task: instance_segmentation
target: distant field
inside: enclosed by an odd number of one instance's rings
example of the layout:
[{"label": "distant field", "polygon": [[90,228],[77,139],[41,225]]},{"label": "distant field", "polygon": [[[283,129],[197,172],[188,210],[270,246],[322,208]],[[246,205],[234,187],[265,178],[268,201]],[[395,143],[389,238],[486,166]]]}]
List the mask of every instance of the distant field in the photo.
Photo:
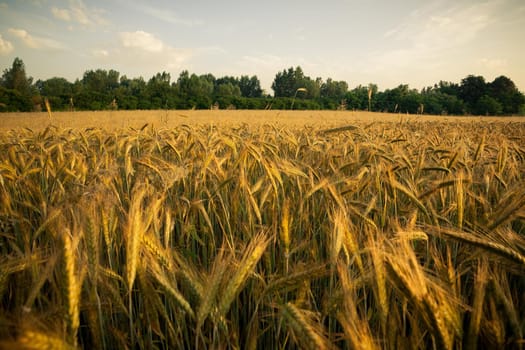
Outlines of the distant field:
[{"label": "distant field", "polygon": [[0,349],[435,349],[523,349],[525,329],[525,126],[523,118],[438,117],[356,112],[284,111],[185,111],[105,112],[14,114],[0,115]]},{"label": "distant field", "polygon": [[285,125],[315,125],[336,126],[358,121],[366,122],[383,121],[486,121],[525,122],[525,117],[472,117],[438,116],[374,113],[356,111],[301,111],[221,110],[217,111],[203,110],[192,111],[184,110],[173,110],[167,111],[158,110],[154,111],[109,111],[87,112],[53,112],[51,119],[46,112],[32,113],[8,113],[0,114],[0,129],[27,128],[37,130],[52,125],[64,128],[81,128],[100,127],[112,129],[139,128],[148,123],[156,128],[169,127],[184,124],[193,125],[203,123],[214,123],[226,125],[232,125],[245,123],[256,124],[275,123]]}]

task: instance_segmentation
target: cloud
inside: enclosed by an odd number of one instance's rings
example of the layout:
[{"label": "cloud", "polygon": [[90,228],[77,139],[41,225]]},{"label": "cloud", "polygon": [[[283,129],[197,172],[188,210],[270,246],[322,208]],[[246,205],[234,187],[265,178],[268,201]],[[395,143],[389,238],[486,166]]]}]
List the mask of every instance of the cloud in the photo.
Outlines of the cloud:
[{"label": "cloud", "polygon": [[278,56],[270,54],[262,54],[264,55],[256,56],[246,55],[242,57],[242,61],[247,65],[245,66],[250,66],[263,67],[273,69],[275,68],[282,69],[284,64],[285,64],[282,58]]},{"label": "cloud", "polygon": [[51,10],[55,18],[68,22],[71,21],[71,14],[69,10],[67,9],[62,9],[54,7]]},{"label": "cloud", "polygon": [[9,7],[10,6],[6,3],[0,3],[0,9],[3,10],[7,10]]},{"label": "cloud", "polygon": [[0,55],[7,55],[12,52],[14,48],[11,42],[4,39],[3,38],[1,34],[0,35]]},{"label": "cloud", "polygon": [[164,43],[153,35],[149,33],[140,30],[133,32],[121,32],[120,36],[122,47],[142,50],[149,52],[157,53],[162,52],[165,48]]},{"label": "cloud", "polygon": [[182,25],[191,27],[203,25],[204,21],[200,19],[189,19],[181,18],[176,12],[163,8],[159,8],[158,6],[138,5],[137,3],[136,7],[139,12],[146,14],[157,19],[171,24]]},{"label": "cloud", "polygon": [[167,44],[153,34],[140,30],[129,32],[120,32],[118,35],[119,44],[108,50],[98,50],[97,54],[97,58],[109,58],[125,66],[134,67],[138,70],[143,71],[151,70],[151,72],[157,72],[163,70],[171,71],[181,69],[183,65],[187,65],[189,61],[200,49],[195,49],[177,48]]},{"label": "cloud", "polygon": [[97,58],[104,58],[109,57],[110,54],[108,50],[102,49],[96,49],[92,51],[93,56]]},{"label": "cloud", "polygon": [[103,11],[96,8],[90,8],[86,6],[82,0],[70,0],[68,8],[63,8],[53,7],[51,11],[54,17],[63,21],[70,22],[76,22],[82,25],[93,25],[98,24],[100,25],[109,23],[102,17]]},{"label": "cloud", "polygon": [[416,10],[410,15],[406,21],[398,26],[387,31],[383,36],[399,43],[406,48],[411,48],[417,50],[440,50],[465,44],[477,38],[481,31],[489,26],[493,20],[491,14],[494,10],[498,2],[485,2],[487,3],[463,6],[458,5],[444,8],[437,8],[433,5]]},{"label": "cloud", "polygon": [[488,58],[481,58],[478,62],[481,66],[485,67],[491,70],[506,70],[508,66],[508,61],[505,59],[496,58],[492,59]]},{"label": "cloud", "polygon": [[9,28],[8,32],[19,39],[28,47],[34,49],[62,49],[65,47],[61,43],[55,40],[47,38],[30,35],[27,31],[23,29]]},{"label": "cloud", "polygon": [[31,48],[36,48],[39,46],[37,42],[34,37],[29,34],[26,30],[20,29],[8,28],[8,32],[14,36],[22,40],[25,45]]},{"label": "cloud", "polygon": [[507,23],[508,11],[505,11],[505,3],[499,0],[490,0],[481,2],[468,1],[462,2],[447,1],[426,3],[409,14],[396,26],[385,30],[381,44],[367,54],[369,59],[356,63],[356,67],[369,76],[382,81],[400,82],[409,80],[422,86],[434,79],[455,79],[472,67],[476,60],[475,56],[481,47],[487,47],[491,28],[497,29],[500,23]]}]

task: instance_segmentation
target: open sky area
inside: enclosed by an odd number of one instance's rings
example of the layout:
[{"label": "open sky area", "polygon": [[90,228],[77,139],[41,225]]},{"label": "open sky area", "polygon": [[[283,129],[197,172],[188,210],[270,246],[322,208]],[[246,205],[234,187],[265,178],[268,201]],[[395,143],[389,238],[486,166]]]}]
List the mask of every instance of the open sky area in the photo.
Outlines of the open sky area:
[{"label": "open sky area", "polygon": [[0,1],[0,69],[9,68],[15,57],[20,57],[26,65],[27,73],[37,79],[45,79],[57,76],[73,81],[90,69],[114,69],[131,78],[141,76],[147,80],[157,72],[168,71],[174,82],[182,70],[200,74],[211,73],[217,77],[228,75],[257,75],[267,93],[273,93],[270,88],[276,73],[292,66],[301,66],[307,76],[346,81],[350,88],[374,82],[382,90],[405,84],[420,89],[443,80],[458,83],[469,74],[482,75],[489,82],[501,74],[513,79],[520,91],[525,91],[525,0],[402,0],[338,0],[310,1],[282,0],[250,1],[233,0],[215,1],[208,0],[148,1],[126,0],[26,0]]}]

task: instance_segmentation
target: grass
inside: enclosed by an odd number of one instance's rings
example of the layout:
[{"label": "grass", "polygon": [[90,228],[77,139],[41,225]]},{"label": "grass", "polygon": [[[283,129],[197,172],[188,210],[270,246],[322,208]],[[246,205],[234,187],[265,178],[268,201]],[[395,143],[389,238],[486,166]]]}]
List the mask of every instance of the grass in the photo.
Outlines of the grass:
[{"label": "grass", "polygon": [[8,115],[0,136],[0,348],[95,348],[202,349],[309,348],[374,349],[437,348],[442,349],[523,348],[525,327],[525,123],[518,119],[453,119],[333,112],[171,111],[169,115],[114,112],[112,123],[101,113],[86,114],[88,120],[73,120],[72,115],[57,113],[21,117],[17,129]]}]

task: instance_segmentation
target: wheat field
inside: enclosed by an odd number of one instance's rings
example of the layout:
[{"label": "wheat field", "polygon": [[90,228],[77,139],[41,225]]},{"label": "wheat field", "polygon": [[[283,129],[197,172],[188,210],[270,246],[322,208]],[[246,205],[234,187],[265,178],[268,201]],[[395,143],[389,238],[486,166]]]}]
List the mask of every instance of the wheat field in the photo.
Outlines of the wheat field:
[{"label": "wheat field", "polygon": [[144,115],[129,113],[69,114],[6,116],[0,130],[0,349],[47,349],[447,349],[524,348],[525,323],[525,124],[522,119],[438,118],[392,115],[324,112],[158,111]]}]

